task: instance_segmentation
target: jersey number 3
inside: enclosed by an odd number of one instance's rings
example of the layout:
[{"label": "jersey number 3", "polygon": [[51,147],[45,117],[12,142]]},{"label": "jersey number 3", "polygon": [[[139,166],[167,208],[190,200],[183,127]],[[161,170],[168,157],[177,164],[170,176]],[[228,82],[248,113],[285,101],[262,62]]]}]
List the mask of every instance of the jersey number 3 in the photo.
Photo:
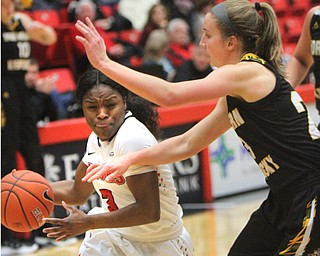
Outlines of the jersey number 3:
[{"label": "jersey number 3", "polygon": [[107,189],[102,189],[98,190],[100,191],[102,198],[106,200],[106,204],[108,205],[108,210],[111,212],[117,210],[118,210],[118,208],[114,200],[114,198],[112,194],[112,191]]}]

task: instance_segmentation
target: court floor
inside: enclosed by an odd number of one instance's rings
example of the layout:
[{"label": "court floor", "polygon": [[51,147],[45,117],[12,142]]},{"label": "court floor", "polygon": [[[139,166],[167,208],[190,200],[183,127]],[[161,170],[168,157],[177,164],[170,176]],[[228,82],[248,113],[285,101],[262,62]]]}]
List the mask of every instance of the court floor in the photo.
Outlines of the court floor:
[{"label": "court floor", "polygon": [[[227,255],[228,250],[236,237],[246,223],[251,214],[260,204],[267,195],[267,190],[265,189],[260,190],[226,198],[216,200],[212,203],[206,204],[188,204],[183,206],[185,214],[184,219],[184,225],[189,232],[193,239],[195,251],[194,252],[194,256],[223,256]],[[58,246],[41,249],[34,253],[26,256],[76,256],[81,240],[75,244],[67,246]]]}]

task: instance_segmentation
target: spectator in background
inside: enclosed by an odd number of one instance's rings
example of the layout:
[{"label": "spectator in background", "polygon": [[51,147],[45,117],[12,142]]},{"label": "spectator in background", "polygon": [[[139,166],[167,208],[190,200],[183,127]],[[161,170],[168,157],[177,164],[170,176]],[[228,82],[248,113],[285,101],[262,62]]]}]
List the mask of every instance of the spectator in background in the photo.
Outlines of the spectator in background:
[{"label": "spectator in background", "polygon": [[[113,18],[109,17],[109,19],[103,19],[96,15],[99,9],[92,0],[81,0],[79,1],[75,1],[76,4],[75,9],[75,20],[79,20],[83,21],[87,16],[96,23],[96,28],[103,37],[105,42],[108,47],[108,53],[111,58],[125,65],[130,65],[130,58],[133,56],[142,56],[142,49],[130,43],[120,39],[117,35],[115,36],[110,32],[114,30],[118,32],[122,30],[126,30],[132,28],[131,22],[127,20],[129,23],[123,22],[127,25],[120,26],[121,21],[117,22],[116,29],[112,27],[112,23],[110,23]],[[85,53],[84,47],[74,38],[78,35],[78,31],[73,27],[72,27],[70,32],[71,36],[71,40],[72,46],[74,50],[75,61],[77,72],[76,76],[78,78],[86,71],[89,66],[89,62]]]},{"label": "spectator in background", "polygon": [[[192,14],[195,9],[195,1],[193,0],[161,0],[160,2],[164,4],[168,9],[170,12],[170,18],[173,19],[180,18],[186,21],[191,28],[191,18]],[[192,33],[192,31],[189,31],[191,39],[194,40]]]},{"label": "spectator in background", "polygon": [[30,97],[34,114],[34,119],[39,126],[44,123],[57,120],[57,112],[56,107],[50,95],[55,88],[55,83],[54,78],[48,77],[40,79],[39,76],[39,67],[38,63],[36,59],[32,59],[25,75],[25,83],[28,89],[28,96]]},{"label": "spectator in background", "polygon": [[[29,88],[29,92],[39,94],[33,96],[39,96],[43,94],[49,96],[50,100],[53,104],[55,115],[48,119],[48,121],[51,121],[69,118],[69,113],[68,109],[70,105],[74,102],[74,98],[73,91],[59,92],[57,88],[57,81],[58,79],[55,74],[50,75],[45,77],[41,77],[39,70],[39,64],[37,60],[33,58],[29,67],[27,71],[25,79],[27,87]],[[34,109],[39,115],[43,110],[39,109]],[[39,121],[44,121],[42,117]]]},{"label": "spectator in background", "polygon": [[[26,85],[24,81],[26,71],[29,65],[32,54],[31,49],[31,41],[39,43],[43,45],[51,45],[55,43],[57,39],[54,29],[42,23],[33,20],[28,16],[20,12],[16,11],[14,0],[2,0],[1,3],[1,178],[9,173],[15,168],[17,168],[16,153],[20,151],[26,163],[26,168],[40,173],[44,176],[44,164],[42,156],[37,127],[33,119],[31,104]],[[31,253],[39,248],[33,241],[18,241],[17,234],[1,226],[1,255],[13,255],[17,253]]]},{"label": "spectator in background", "polygon": [[[289,61],[286,66],[286,71],[288,76],[288,80],[293,87],[297,87],[305,78],[313,65],[313,70],[315,77],[315,93],[316,107],[320,116],[320,52],[319,48],[320,42],[320,5],[315,6],[309,10],[306,16],[302,32],[295,50],[292,57]],[[317,127],[320,131],[320,122]]]},{"label": "spectator in background", "polygon": [[142,47],[144,47],[149,36],[152,31],[156,29],[166,29],[169,21],[169,12],[165,5],[161,4],[162,3],[158,3],[154,5],[153,5],[149,11],[147,21],[142,31],[141,32],[139,43]]},{"label": "spectator in background", "polygon": [[190,50],[193,45],[191,42],[190,33],[190,27],[186,21],[180,18],[177,18],[170,20],[167,28],[169,43],[168,48],[166,52],[166,55],[173,65],[176,70],[183,62],[190,59]]},{"label": "spectator in background", "polygon": [[95,26],[101,28],[105,31],[120,31],[130,29],[132,28],[132,24],[130,20],[116,12],[111,16],[106,17],[94,0],[72,0],[69,4],[67,9],[69,21],[74,23],[77,19],[82,20],[87,16],[92,18],[95,22]]},{"label": "spectator in background", "polygon": [[[170,81],[175,73],[175,71],[171,62],[166,56],[165,53],[168,46],[168,39],[166,31],[162,29],[157,29],[152,31],[147,40],[146,45],[144,51],[143,62],[143,66],[150,70],[150,69],[160,67],[163,72],[161,76],[159,74],[153,74],[162,78]],[[149,74],[152,74],[150,71]]]},{"label": "spectator in background", "polygon": [[191,51],[191,59],[184,62],[176,71],[176,73],[173,79],[174,82],[178,82],[183,81],[198,79],[206,77],[208,74],[212,72],[212,69],[210,65],[210,60],[205,48],[201,47],[199,44],[195,44]]}]

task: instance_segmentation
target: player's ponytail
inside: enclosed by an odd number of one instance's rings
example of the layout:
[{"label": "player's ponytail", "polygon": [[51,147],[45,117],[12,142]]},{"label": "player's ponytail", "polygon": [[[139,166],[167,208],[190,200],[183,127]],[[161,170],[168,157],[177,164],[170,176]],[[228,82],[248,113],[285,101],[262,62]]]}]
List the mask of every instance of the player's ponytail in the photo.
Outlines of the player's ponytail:
[{"label": "player's ponytail", "polygon": [[260,35],[257,39],[256,44],[256,54],[261,57],[264,58],[272,63],[280,73],[282,73],[283,67],[281,56],[282,47],[281,36],[276,17],[274,11],[270,5],[266,3],[258,3],[254,6],[260,6],[262,10],[257,11],[261,18],[262,22],[262,29]]}]

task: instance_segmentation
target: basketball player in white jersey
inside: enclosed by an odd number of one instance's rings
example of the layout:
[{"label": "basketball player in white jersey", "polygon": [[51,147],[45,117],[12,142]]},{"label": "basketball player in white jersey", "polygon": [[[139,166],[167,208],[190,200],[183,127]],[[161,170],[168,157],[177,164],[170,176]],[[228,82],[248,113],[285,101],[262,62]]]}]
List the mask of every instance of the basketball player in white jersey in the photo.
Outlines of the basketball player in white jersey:
[{"label": "basketball player in white jersey", "polygon": [[[92,183],[81,182],[89,165],[93,163],[105,162],[122,155],[148,147],[158,142],[152,133],[157,134],[158,115],[151,103],[139,97],[135,96],[97,70],[91,69],[85,73],[79,82],[76,94],[77,98],[81,104],[86,120],[92,131],[88,139],[86,152],[76,171],[75,180],[67,180],[51,183],[54,191],[55,203],[63,205],[71,214],[64,219],[52,218],[44,219],[55,226],[43,229],[48,237],[54,238],[58,241],[87,232],[78,254],[82,256],[128,255],[132,256],[147,255],[179,255],[190,256],[194,253],[191,237],[183,226],[182,217],[183,213],[179,204],[171,172],[168,165],[150,166],[133,166],[122,176],[118,177],[109,183],[101,179],[96,180]],[[102,207],[93,209],[87,214],[69,205],[82,205],[95,190],[101,198]]]}]

